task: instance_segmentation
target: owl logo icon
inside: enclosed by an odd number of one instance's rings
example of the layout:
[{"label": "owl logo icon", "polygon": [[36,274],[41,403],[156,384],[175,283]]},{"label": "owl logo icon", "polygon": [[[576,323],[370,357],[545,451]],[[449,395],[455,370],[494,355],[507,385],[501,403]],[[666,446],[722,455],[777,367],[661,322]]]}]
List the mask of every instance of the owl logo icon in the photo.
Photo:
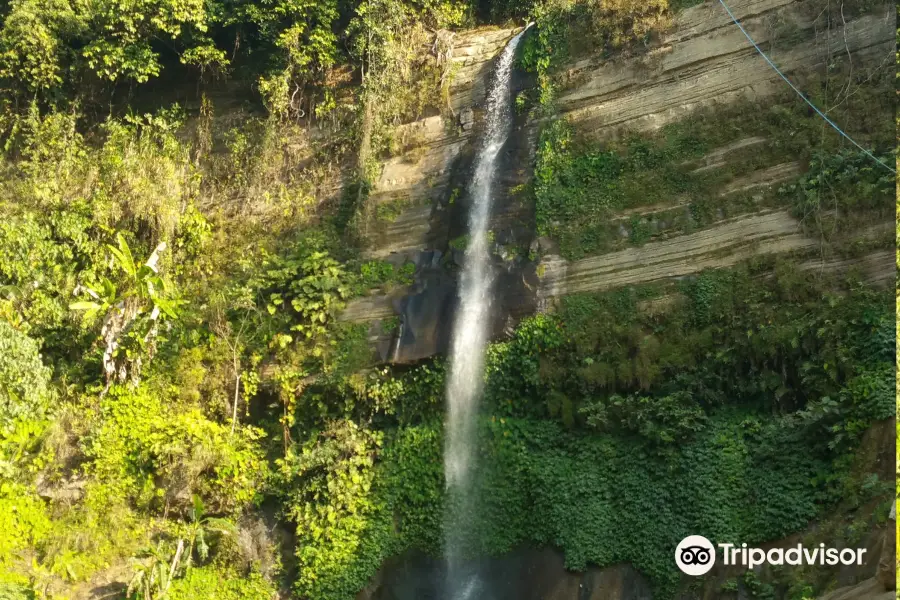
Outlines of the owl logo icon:
[{"label": "owl logo icon", "polygon": [[677,565],[682,572],[692,576],[699,576],[705,574],[714,566],[716,555],[714,546],[708,539],[702,536],[692,535],[683,539],[678,545],[675,552],[675,560]]}]

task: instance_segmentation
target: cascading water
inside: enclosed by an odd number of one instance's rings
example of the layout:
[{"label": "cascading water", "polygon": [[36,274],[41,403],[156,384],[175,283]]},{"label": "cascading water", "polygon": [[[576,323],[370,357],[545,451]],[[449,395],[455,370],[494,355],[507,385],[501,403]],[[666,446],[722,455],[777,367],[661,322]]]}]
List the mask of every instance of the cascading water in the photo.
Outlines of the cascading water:
[{"label": "cascading water", "polygon": [[471,492],[476,427],[477,405],[482,389],[485,345],[487,341],[491,302],[492,273],[487,229],[491,213],[493,184],[497,157],[508,136],[512,125],[510,81],[515,50],[523,34],[523,30],[508,43],[498,58],[493,80],[487,94],[485,131],[482,145],[476,157],[474,175],[468,190],[471,201],[469,220],[469,240],[460,281],[459,304],[453,332],[450,357],[450,373],[446,392],[448,405],[444,458],[445,475],[450,507],[445,517],[444,527],[447,563],[445,594],[446,600],[474,600],[479,593],[478,574],[464,567],[463,558],[468,532],[477,508]]}]

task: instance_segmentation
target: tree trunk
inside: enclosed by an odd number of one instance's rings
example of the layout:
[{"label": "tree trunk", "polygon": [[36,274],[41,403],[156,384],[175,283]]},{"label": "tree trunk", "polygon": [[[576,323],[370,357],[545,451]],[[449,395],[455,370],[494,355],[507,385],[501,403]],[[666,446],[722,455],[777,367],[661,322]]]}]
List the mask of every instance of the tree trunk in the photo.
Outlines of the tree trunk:
[{"label": "tree trunk", "polygon": [[239,396],[240,380],[241,378],[240,373],[237,368],[235,368],[236,378],[235,383],[233,404],[232,411],[232,421],[231,434],[233,435],[235,431],[237,416]]},{"label": "tree trunk", "polygon": [[358,153],[357,172],[356,176],[357,182],[356,209],[362,220],[359,230],[363,237],[368,235],[369,224],[371,213],[371,208],[368,199],[368,189],[370,184],[368,176],[368,165],[371,153],[371,141],[375,112],[373,92],[364,90],[364,103],[361,127],[360,143]]}]

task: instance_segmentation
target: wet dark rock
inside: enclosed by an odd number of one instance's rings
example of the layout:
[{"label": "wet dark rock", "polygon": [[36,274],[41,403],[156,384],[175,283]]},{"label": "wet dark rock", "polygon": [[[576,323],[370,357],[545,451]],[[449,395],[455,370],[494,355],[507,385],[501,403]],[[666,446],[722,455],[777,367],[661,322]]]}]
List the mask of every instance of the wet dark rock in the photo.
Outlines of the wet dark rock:
[{"label": "wet dark rock", "polygon": [[456,280],[440,265],[441,252],[435,251],[424,255],[428,255],[427,266],[420,268],[415,285],[410,294],[394,301],[394,310],[400,317],[400,323],[389,355],[383,358],[388,361],[396,363],[410,363],[445,351],[448,347],[452,321],[453,310],[456,303]]}]

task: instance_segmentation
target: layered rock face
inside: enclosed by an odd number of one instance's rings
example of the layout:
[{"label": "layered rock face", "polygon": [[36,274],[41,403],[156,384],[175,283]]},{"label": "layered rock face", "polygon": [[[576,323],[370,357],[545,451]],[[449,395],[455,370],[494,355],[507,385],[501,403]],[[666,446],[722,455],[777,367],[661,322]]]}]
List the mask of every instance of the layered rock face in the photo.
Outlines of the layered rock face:
[{"label": "layered rock face", "polygon": [[[786,85],[744,37],[718,2],[706,2],[681,13],[673,31],[664,37],[660,45],[643,56],[614,61],[584,60],[566,71],[571,88],[560,97],[560,110],[579,131],[600,139],[610,139],[626,131],[655,130],[700,108],[744,98],[763,104],[767,98],[786,89]],[[730,266],[756,255],[812,250],[821,242],[803,233],[797,220],[786,210],[761,210],[722,220],[702,231],[651,242],[643,246],[569,262],[551,252],[543,258],[544,272],[539,294],[545,298],[572,293],[597,291],[670,277],[678,277],[710,268]],[[892,52],[894,29],[893,7],[885,6],[840,26],[828,35],[816,29],[815,20],[821,8],[814,3],[785,0],[730,2],[732,10],[758,44],[764,47],[786,73],[803,72],[820,66],[826,57],[843,53],[860,65],[877,66]],[[803,175],[804,166],[794,161],[766,165],[735,178],[721,189],[721,198],[737,194],[758,194]],[[882,250],[852,261],[825,259],[805,263],[805,268],[844,271],[857,265],[869,280],[888,281],[893,277],[894,253]],[[693,165],[694,172],[722,168],[771,141],[761,137],[748,137],[718,148]],[[624,221],[637,217],[654,227],[661,222],[655,215],[681,206],[678,200],[659,206],[651,206],[616,215]],[[875,234],[891,223],[874,224],[868,233]],[[780,41],[781,31],[790,31],[790,40]]]},{"label": "layered rock face", "polygon": [[[802,269],[843,273],[853,271],[871,282],[889,284],[895,276],[895,256],[892,250],[865,251],[848,257],[819,253],[823,240],[809,233],[788,209],[761,205],[730,214],[720,209],[711,224],[686,232],[671,227],[672,220],[689,210],[690,198],[676,198],[616,212],[610,220],[624,224],[637,219],[653,233],[647,242],[571,260],[564,258],[553,240],[537,237],[532,201],[520,189],[531,178],[537,134],[543,124],[517,114],[515,129],[507,143],[492,223],[498,272],[495,335],[500,336],[525,314],[551,308],[560,297],[688,276],[710,268],[728,267],[757,256],[796,254]],[[402,154],[386,161],[372,197],[381,207],[392,207],[391,217],[380,222],[368,252],[373,258],[417,264],[415,284],[352,301],[341,318],[370,324],[370,336],[384,360],[402,364],[444,351],[455,311],[456,272],[461,259],[467,206],[465,191],[471,158],[478,143],[484,87],[494,58],[518,29],[457,33],[451,60],[458,65],[449,93],[451,111],[401,126],[409,146]],[[679,13],[669,32],[642,54],[606,60],[594,57],[571,64],[565,74],[566,84],[558,99],[558,109],[581,135],[602,141],[618,139],[626,132],[653,131],[711,106],[747,100],[763,105],[787,87],[732,22],[717,1],[708,1]],[[729,5],[748,31],[792,79],[824,65],[831,56],[842,54],[857,68],[874,68],[894,60],[895,8],[885,3],[821,31],[816,23],[822,3],[794,0],[735,0]],[[560,554],[547,550],[523,550],[490,562],[491,586],[497,600],[636,600],[653,597],[647,581],[630,566],[621,565],[574,574],[565,569]],[[828,600],[887,598],[891,593],[884,574],[893,573],[894,551],[893,521],[870,532],[861,542],[872,559],[859,569],[840,572]],[[411,555],[389,561],[359,600],[437,599],[441,562]],[[753,200],[803,175],[808,165],[783,159],[746,170],[723,182],[717,193],[724,201],[740,193]],[[773,141],[755,134],[730,141],[687,166],[693,173],[729,168]],[[743,573],[717,567],[701,590],[686,591],[683,598],[734,598],[721,592],[722,585]],[[893,477],[892,421],[869,435],[884,435],[872,445],[885,451],[884,478]],[[854,235],[861,240],[892,234],[893,224],[887,220],[863,225]],[[813,529],[763,547],[788,547],[817,532]],[[400,317],[400,327],[388,335],[379,322]],[[505,251],[514,246],[533,249],[530,257]],[[531,84],[521,73],[517,85],[521,90]]]},{"label": "layered rock face", "polygon": [[[579,127],[602,138],[622,128],[637,129],[656,128],[682,117],[701,106],[731,101],[745,95],[763,102],[766,97],[784,89],[785,84],[757,53],[718,2],[708,1],[680,13],[672,30],[648,54],[630,59],[607,61],[591,58],[574,65],[566,72],[571,88],[560,96],[560,109]],[[859,64],[882,62],[890,51],[894,34],[894,14],[891,6],[885,5],[871,13],[835,26],[830,34],[816,30],[815,20],[822,11],[821,3],[792,0],[737,0],[728,2],[731,10],[758,44],[765,49],[785,73],[808,70],[820,65],[826,57],[842,53],[854,55]]]},{"label": "layered rock face", "polygon": [[[464,247],[467,173],[480,131],[480,107],[493,59],[518,29],[463,32],[451,40],[452,79],[447,113],[400,126],[399,137],[407,141],[405,152],[386,161],[371,198],[388,218],[377,221],[368,255],[397,263],[412,261],[417,265],[414,285],[357,299],[344,311],[343,319],[370,323],[371,338],[385,361],[409,362],[444,351],[454,311],[456,270]],[[689,275],[708,268],[730,266],[756,255],[812,252],[822,241],[807,234],[787,209],[760,208],[727,215],[719,210],[719,218],[704,228],[690,232],[670,231],[671,221],[688,208],[689,199],[677,198],[616,213],[610,219],[624,223],[637,219],[653,233],[648,243],[569,261],[563,258],[550,239],[536,239],[533,206],[521,190],[533,167],[535,140],[541,124],[520,115],[504,151],[504,167],[498,175],[496,208],[492,223],[498,266],[495,335],[500,335],[522,316],[551,305],[560,296]],[[580,135],[600,140],[617,138],[625,131],[651,131],[689,115],[701,107],[747,99],[759,103],[787,89],[785,84],[757,53],[717,2],[707,2],[680,12],[668,33],[642,54],[610,59],[591,57],[569,66],[557,107]],[[894,14],[892,5],[877,6],[822,31],[816,21],[822,8],[814,2],[793,0],[739,0],[729,4],[749,32],[789,76],[820,68],[829,57],[844,56],[858,69],[875,67],[893,59]],[[738,193],[754,198],[801,175],[806,166],[790,160],[759,166],[724,183],[719,193],[723,200]],[[888,281],[893,277],[893,252],[878,251],[851,258],[822,257],[805,261],[803,268],[836,271],[858,270],[869,280]],[[715,149],[689,167],[696,172],[727,167],[772,141],[753,135]],[[505,250],[514,246],[537,249],[538,261]],[[400,316],[400,327],[387,335],[378,321]],[[890,223],[874,223],[860,237],[883,235]],[[520,74],[518,88],[531,84]]]},{"label": "layered rock face", "polygon": [[[417,266],[414,285],[358,299],[348,306],[342,317],[350,321],[369,321],[372,340],[384,361],[409,362],[441,352],[447,347],[456,299],[456,273],[463,257],[468,198],[466,194],[468,171],[479,140],[486,83],[491,75],[494,58],[520,29],[501,29],[460,33],[452,41],[448,112],[400,126],[396,136],[408,142],[404,153],[385,161],[370,200],[376,204],[376,214],[391,213],[389,218],[379,218],[370,237],[368,256],[400,264],[411,260]],[[527,128],[520,116],[498,162],[503,165],[498,180],[498,200],[490,228],[497,244],[529,244],[533,228],[528,206],[511,198],[510,188],[527,180],[533,149],[533,128]],[[501,265],[497,290],[505,291],[497,302],[496,331],[502,331],[507,315],[532,312],[531,295],[523,293],[522,263]],[[395,333],[385,335],[379,321],[399,315],[401,322]],[[525,84],[519,76],[516,87]]]}]

